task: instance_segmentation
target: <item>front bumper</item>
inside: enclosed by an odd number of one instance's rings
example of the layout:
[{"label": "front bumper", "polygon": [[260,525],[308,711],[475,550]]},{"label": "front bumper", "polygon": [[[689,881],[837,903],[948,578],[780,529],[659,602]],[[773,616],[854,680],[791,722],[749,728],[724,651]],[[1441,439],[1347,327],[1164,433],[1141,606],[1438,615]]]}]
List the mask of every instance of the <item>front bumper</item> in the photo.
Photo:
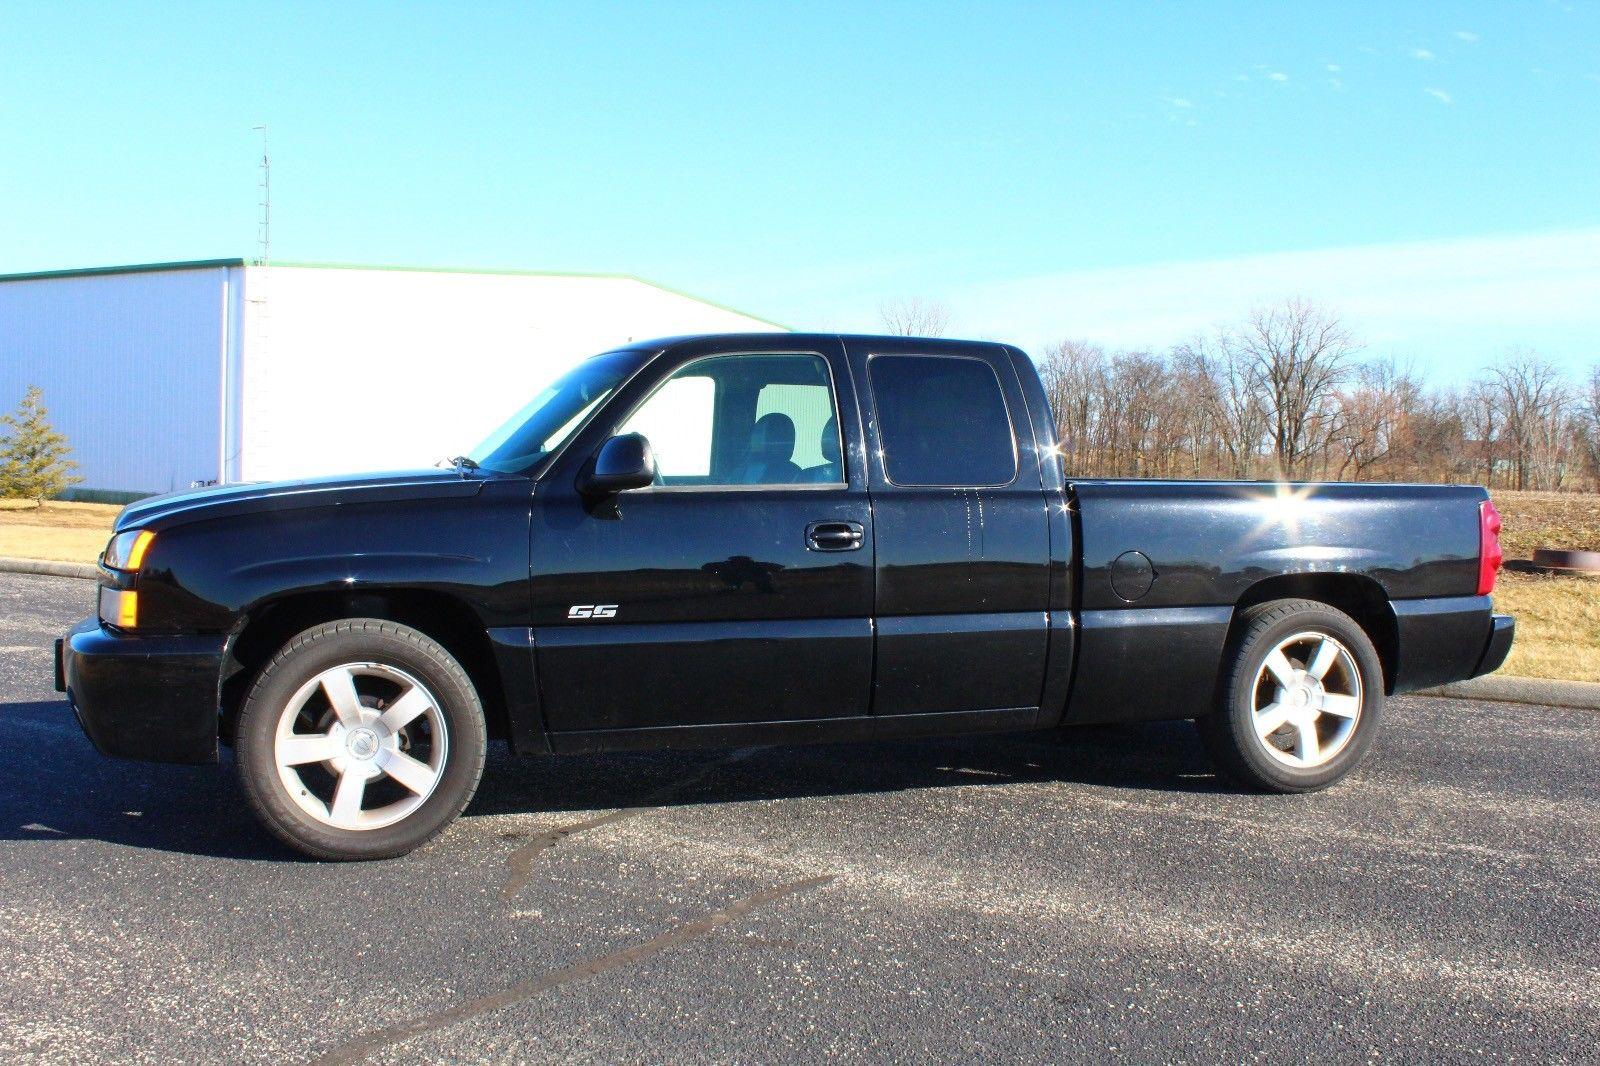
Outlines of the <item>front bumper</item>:
[{"label": "front bumper", "polygon": [[105,755],[160,762],[200,763],[217,761],[218,742],[219,685],[226,638],[221,635],[131,635],[109,630],[91,617],[56,642],[56,688],[65,693],[81,727],[98,750]]}]

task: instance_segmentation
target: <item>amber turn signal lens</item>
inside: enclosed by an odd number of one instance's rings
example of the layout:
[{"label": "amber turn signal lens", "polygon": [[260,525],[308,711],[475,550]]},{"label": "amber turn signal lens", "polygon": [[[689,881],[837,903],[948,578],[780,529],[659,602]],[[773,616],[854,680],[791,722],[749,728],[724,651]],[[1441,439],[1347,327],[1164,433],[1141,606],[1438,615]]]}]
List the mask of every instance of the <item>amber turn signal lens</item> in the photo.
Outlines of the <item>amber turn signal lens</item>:
[{"label": "amber turn signal lens", "polygon": [[102,556],[102,564],[110,569],[136,572],[140,567],[147,552],[155,538],[155,532],[148,530],[128,530],[113,536]]},{"label": "amber turn signal lens", "polygon": [[124,628],[134,628],[137,624],[137,592],[131,591],[124,591],[119,596],[117,625]]},{"label": "amber turn signal lens", "polygon": [[139,532],[128,554],[127,569],[136,571],[141,567],[144,556],[155,537],[155,532],[148,530]]},{"label": "amber turn signal lens", "polygon": [[136,628],[138,623],[138,603],[136,591],[101,587],[99,597],[99,616],[103,623],[126,629]]}]

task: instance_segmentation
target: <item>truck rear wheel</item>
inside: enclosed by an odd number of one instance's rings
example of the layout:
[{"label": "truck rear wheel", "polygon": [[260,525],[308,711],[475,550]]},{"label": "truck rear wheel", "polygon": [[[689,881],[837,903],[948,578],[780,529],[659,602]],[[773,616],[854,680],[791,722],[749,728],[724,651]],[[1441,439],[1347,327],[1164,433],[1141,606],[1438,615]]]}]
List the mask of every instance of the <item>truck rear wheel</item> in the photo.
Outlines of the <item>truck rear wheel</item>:
[{"label": "truck rear wheel", "polygon": [[1385,703],[1383,670],[1369,637],[1352,618],[1326,604],[1304,600],[1278,600],[1250,608],[1243,614],[1218,709],[1198,722],[1205,745],[1220,770],[1241,783],[1264,790],[1289,793],[1319,790],[1341,780],[1364,760],[1378,730]]},{"label": "truck rear wheel", "polygon": [[480,701],[465,670],[441,645],[414,629],[387,620],[355,618],[318,626],[296,636],[269,661],[256,679],[239,714],[235,751],[242,787],[249,805],[268,831],[303,853],[323,860],[363,860],[403,855],[435,836],[459,815],[476,791],[486,754],[486,728]]}]

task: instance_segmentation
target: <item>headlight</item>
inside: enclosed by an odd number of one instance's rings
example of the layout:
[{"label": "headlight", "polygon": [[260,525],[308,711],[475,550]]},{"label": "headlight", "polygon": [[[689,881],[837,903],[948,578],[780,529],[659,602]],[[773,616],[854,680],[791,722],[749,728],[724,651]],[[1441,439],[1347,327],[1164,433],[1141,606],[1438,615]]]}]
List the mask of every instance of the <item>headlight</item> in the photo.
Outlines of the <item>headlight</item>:
[{"label": "headlight", "polygon": [[119,570],[136,571],[140,568],[144,557],[155,536],[155,532],[148,530],[129,530],[114,536],[108,544],[103,557],[103,562],[106,567]]}]

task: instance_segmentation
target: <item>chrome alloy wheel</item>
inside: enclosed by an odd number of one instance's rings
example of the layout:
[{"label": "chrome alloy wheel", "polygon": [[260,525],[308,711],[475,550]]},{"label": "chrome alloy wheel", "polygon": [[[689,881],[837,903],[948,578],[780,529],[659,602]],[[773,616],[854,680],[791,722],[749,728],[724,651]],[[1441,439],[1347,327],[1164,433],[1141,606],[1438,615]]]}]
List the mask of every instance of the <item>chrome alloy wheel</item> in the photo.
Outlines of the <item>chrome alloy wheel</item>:
[{"label": "chrome alloy wheel", "polygon": [[1266,657],[1256,677],[1252,704],[1255,732],[1267,754],[1281,763],[1300,770],[1324,765],[1346,747],[1355,732],[1364,702],[1361,675],[1353,655],[1341,642],[1325,633],[1309,631],[1298,633],[1280,641]]},{"label": "chrome alloy wheel", "polygon": [[427,800],[440,782],[448,753],[448,729],[436,697],[413,676],[387,665],[358,661],[329,668],[301,686],[285,706],[278,720],[273,752],[279,778],[296,806],[321,823],[344,830],[372,830],[391,825],[409,816]]}]

